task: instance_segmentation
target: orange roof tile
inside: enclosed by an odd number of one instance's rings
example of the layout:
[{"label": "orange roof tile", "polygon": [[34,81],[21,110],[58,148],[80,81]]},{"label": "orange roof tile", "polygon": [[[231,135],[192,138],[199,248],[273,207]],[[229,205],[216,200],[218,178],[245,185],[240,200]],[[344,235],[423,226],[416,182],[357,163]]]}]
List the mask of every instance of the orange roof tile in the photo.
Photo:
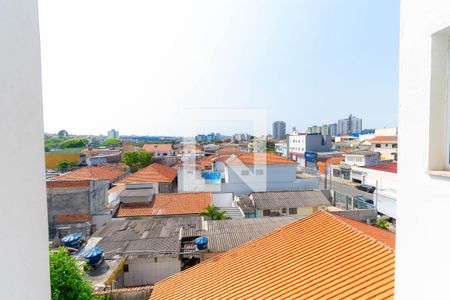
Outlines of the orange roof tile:
[{"label": "orange roof tile", "polygon": [[57,215],[54,217],[55,221],[60,222],[82,222],[89,221],[89,215],[87,214],[65,214],[63,215]]},{"label": "orange roof tile", "polygon": [[52,178],[52,180],[48,180],[46,183],[47,188],[57,188],[76,187],[88,187],[89,185],[89,180],[75,180],[67,181],[65,180],[61,181],[57,181]]},{"label": "orange roof tile", "polygon": [[177,174],[177,170],[173,168],[162,165],[157,163],[153,163],[153,164],[141,169],[116,183],[116,184],[137,183],[163,182],[172,182],[176,178]]},{"label": "orange roof tile", "polygon": [[151,300],[164,299],[277,299],[283,298],[308,299],[393,299],[394,293],[395,254],[392,249],[367,234],[355,224],[351,224],[325,211],[321,211],[311,216],[283,227],[259,239],[217,256],[159,282],[155,286],[151,296]]},{"label": "orange roof tile", "polygon": [[228,160],[227,158],[226,163],[230,165],[234,164],[238,164],[242,163],[246,165],[261,165],[284,164],[297,164],[291,160],[270,152],[250,152],[248,153],[243,153],[236,155],[232,155]]},{"label": "orange roof tile", "polygon": [[172,144],[144,144],[142,149],[148,152],[167,152],[171,150],[172,148]]},{"label": "orange roof tile", "polygon": [[107,180],[114,181],[127,174],[127,171],[123,171],[123,166],[111,165],[103,165],[101,166],[91,166],[83,167],[74,171],[52,178],[52,180],[60,181],[69,180],[79,180],[94,179]]},{"label": "orange roof tile", "polygon": [[375,142],[386,143],[397,143],[398,139],[397,140],[397,136],[376,136],[375,138],[368,140],[368,142],[375,143]]},{"label": "orange roof tile", "polygon": [[219,149],[215,152],[218,154],[236,154],[241,153],[241,150],[238,148],[233,147],[230,147],[226,148]]},{"label": "orange roof tile", "polygon": [[197,193],[180,193],[158,194],[154,196],[153,200],[149,203],[137,203],[129,204],[121,203],[115,217],[130,217],[147,216],[170,215],[201,214],[206,207],[212,203],[212,195],[208,192],[199,192]]}]

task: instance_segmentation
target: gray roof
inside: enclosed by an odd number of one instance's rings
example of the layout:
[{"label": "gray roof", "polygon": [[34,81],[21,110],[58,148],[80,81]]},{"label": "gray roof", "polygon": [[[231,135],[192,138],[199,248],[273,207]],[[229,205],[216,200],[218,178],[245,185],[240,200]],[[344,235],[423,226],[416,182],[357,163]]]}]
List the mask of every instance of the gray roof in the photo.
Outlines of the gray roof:
[{"label": "gray roof", "polygon": [[180,252],[180,229],[186,230],[190,229],[201,228],[201,217],[178,217],[176,218],[147,218],[139,220],[115,220],[95,232],[92,237],[102,237],[97,245],[103,247],[105,251],[105,256],[108,260],[116,255],[145,256],[147,257],[168,256],[177,257]]},{"label": "gray roof", "polygon": [[183,230],[183,237],[190,237],[205,236],[209,238],[208,246],[209,252],[224,252],[240,246],[245,243],[259,238],[281,227],[298,220],[300,218],[288,216],[288,217],[256,218],[218,220],[212,221],[214,220],[207,221],[207,225],[202,229],[195,229]]},{"label": "gray roof", "polygon": [[149,197],[154,193],[152,189],[147,189],[141,188],[139,189],[127,189],[123,190],[120,194],[120,197]]},{"label": "gray roof", "polygon": [[308,207],[329,206],[330,202],[326,198],[323,193],[319,190],[315,191],[289,191],[267,192],[256,192],[251,194],[250,196],[254,201],[256,208],[262,210],[267,209],[290,208]]},{"label": "gray roof", "polygon": [[255,206],[253,200],[247,196],[240,196],[239,199],[240,200],[235,203],[245,212],[246,211],[253,211],[255,210]]}]

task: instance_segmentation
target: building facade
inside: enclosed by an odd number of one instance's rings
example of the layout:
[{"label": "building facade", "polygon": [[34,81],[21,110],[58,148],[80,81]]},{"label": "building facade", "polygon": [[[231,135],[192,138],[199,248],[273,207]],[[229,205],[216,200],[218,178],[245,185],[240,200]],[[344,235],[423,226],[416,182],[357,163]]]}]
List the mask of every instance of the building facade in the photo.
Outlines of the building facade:
[{"label": "building facade", "polygon": [[273,123],[273,127],[272,134],[274,140],[279,140],[283,138],[285,136],[286,132],[286,123],[283,121],[276,121]]},{"label": "building facade", "polygon": [[332,147],[332,143],[331,136],[327,135],[315,134],[299,134],[295,135],[289,135],[288,154],[292,160],[296,161],[301,166],[305,167],[305,163],[304,156],[305,152],[311,151],[318,152],[326,152],[330,151]]},{"label": "building facade", "polygon": [[115,130],[116,129],[112,129],[108,131],[108,138],[112,138],[119,139],[119,131]]},{"label": "building facade", "polygon": [[351,115],[347,118],[338,120],[337,127],[337,133],[338,135],[352,133],[358,133],[362,131],[362,119]]}]

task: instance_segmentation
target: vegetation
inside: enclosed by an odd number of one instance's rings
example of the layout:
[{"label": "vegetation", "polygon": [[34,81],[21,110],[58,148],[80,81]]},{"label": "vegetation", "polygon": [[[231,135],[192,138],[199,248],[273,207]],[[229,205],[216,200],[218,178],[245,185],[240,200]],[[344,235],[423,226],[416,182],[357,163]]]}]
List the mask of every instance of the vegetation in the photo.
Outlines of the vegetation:
[{"label": "vegetation", "polygon": [[387,229],[389,225],[388,221],[387,223],[387,218],[385,217],[379,217],[377,220],[375,225],[380,228],[385,229]]},{"label": "vegetation", "polygon": [[217,207],[213,204],[212,204],[207,207],[206,207],[204,212],[200,214],[210,220],[223,220],[228,218],[225,211],[219,211]]},{"label": "vegetation", "polygon": [[77,165],[77,163],[68,161],[69,160],[64,160],[60,162],[57,165],[57,169],[61,171],[66,171],[68,169]]},{"label": "vegetation", "polygon": [[45,140],[45,147],[46,151],[50,151],[50,149],[54,148],[58,148],[60,144],[65,140],[57,136],[53,136]]},{"label": "vegetation", "polygon": [[121,140],[116,138],[109,138],[102,142],[103,147],[104,146],[111,147],[119,146],[121,144]]},{"label": "vegetation", "polygon": [[122,162],[129,166],[131,172],[135,172],[142,168],[143,168],[151,164],[153,159],[152,154],[148,152],[141,150],[137,151],[129,152],[124,153],[123,157]]},{"label": "vegetation", "polygon": [[51,250],[49,255],[50,263],[51,296],[52,300],[81,300],[94,299],[93,294],[92,296],[93,289],[90,283],[85,278],[85,272],[83,268],[83,264],[76,261],[76,259],[70,256],[65,248],[61,247],[56,250]]},{"label": "vegetation", "polygon": [[57,135],[58,135],[59,138],[63,139],[67,139],[69,135],[67,134],[69,133],[65,130],[60,130]]},{"label": "vegetation", "polygon": [[269,152],[275,152],[275,143],[272,141],[267,141],[266,144],[266,151]]},{"label": "vegetation", "polygon": [[64,141],[58,146],[61,148],[74,148],[83,147],[87,145],[88,144],[88,140],[85,138],[73,138]]}]

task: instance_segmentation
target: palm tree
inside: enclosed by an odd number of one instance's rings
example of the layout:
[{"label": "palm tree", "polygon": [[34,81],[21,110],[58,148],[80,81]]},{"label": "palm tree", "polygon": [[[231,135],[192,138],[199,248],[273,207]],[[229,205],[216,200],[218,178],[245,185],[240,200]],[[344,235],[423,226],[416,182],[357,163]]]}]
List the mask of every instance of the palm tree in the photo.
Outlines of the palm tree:
[{"label": "palm tree", "polygon": [[219,211],[217,207],[213,204],[211,204],[206,207],[204,212],[200,214],[210,220],[222,220],[227,219],[227,216],[225,211]]}]

